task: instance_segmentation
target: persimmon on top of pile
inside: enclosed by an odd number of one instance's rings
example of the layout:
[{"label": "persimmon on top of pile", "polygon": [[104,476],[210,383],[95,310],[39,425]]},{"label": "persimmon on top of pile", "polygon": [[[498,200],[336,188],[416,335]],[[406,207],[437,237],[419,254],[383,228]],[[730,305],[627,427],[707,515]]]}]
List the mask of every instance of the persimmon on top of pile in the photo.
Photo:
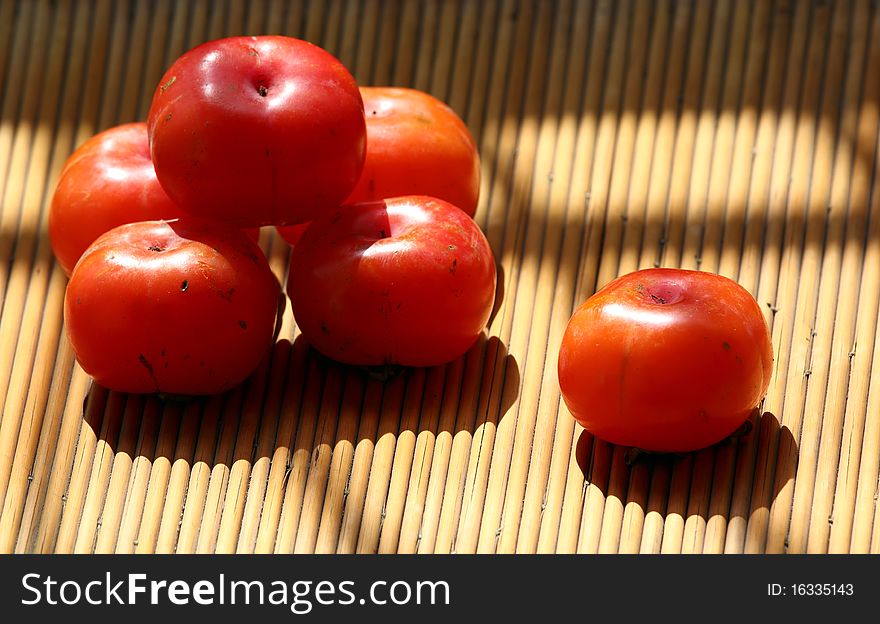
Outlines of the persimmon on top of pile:
[{"label": "persimmon on top of pile", "polygon": [[170,66],[155,90],[147,121],[152,159],[160,184],[181,209],[192,215],[220,220],[241,227],[300,224],[344,202],[357,183],[365,159],[366,135],[363,103],[356,81],[344,65],[327,51],[307,41],[283,36],[239,37],[210,41],[185,52]]}]

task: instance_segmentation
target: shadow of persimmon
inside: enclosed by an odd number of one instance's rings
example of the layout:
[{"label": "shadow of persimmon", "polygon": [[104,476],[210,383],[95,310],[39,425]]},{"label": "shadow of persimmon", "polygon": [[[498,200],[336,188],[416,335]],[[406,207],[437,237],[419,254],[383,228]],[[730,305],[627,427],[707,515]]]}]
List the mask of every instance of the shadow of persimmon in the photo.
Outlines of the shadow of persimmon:
[{"label": "shadow of persimmon", "polygon": [[[642,508],[643,516],[653,512],[665,518],[675,514],[685,518],[695,516],[706,522],[711,515],[722,515],[728,523],[736,517],[748,521],[760,510],[768,510],[784,487],[796,476],[798,445],[790,429],[782,425],[774,414],[766,412],[752,417],[750,430],[730,437],[708,448],[683,454],[641,453],[634,456],[632,449],[607,443],[583,431],[575,444],[575,460],[587,483],[596,488],[607,498],[613,497],[625,504],[637,504]],[[719,494],[727,498],[721,501]]]}]

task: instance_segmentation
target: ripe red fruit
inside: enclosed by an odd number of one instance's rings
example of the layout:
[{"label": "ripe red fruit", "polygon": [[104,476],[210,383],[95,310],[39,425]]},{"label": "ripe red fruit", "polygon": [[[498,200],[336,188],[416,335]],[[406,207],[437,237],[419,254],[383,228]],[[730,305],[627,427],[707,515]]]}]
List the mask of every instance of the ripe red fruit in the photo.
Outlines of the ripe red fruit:
[{"label": "ripe red fruit", "polygon": [[772,374],[772,350],[768,326],[756,301],[742,286],[727,278],[712,273],[674,269],[650,269],[630,273],[610,282],[581,305],[572,316],[563,337],[558,360],[559,381],[562,395],[571,413],[590,433],[609,442],[650,451],[686,452],[712,445],[733,433],[744,423],[765,395]]},{"label": "ripe red fruit", "polygon": [[172,64],[156,88],[148,117],[151,151],[159,181],[168,193],[188,214],[221,220],[242,227],[303,223],[343,202],[353,188],[363,167],[366,134],[362,100],[356,82],[346,68],[328,52],[306,41],[284,36],[233,37],[207,42],[185,53]]}]

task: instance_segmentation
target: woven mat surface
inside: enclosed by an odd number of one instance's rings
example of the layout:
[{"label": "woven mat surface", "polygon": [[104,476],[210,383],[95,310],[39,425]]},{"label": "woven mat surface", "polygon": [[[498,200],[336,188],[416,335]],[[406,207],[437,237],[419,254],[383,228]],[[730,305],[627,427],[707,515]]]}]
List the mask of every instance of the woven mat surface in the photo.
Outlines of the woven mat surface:
[{"label": "woven mat surface", "polygon": [[[879,552],[880,538],[877,497],[880,456],[880,189],[876,174],[880,80],[880,7],[873,1],[402,1],[0,1],[0,552],[728,552]],[[478,220],[501,263],[502,299],[484,337],[466,356],[448,366],[410,371],[384,382],[317,358],[300,337],[288,305],[278,343],[252,379],[228,394],[199,401],[163,403],[154,397],[128,396],[94,386],[76,364],[62,329],[65,274],[54,261],[46,232],[47,207],[63,162],[75,147],[100,129],[145,117],[153,88],[173,58],[200,42],[226,35],[281,33],[312,40],[341,58],[361,84],[414,86],[444,99],[463,117],[479,143],[483,173]],[[697,453],[625,463],[625,450],[594,440],[575,424],[560,399],[554,366],[562,332],[574,306],[616,275],[657,264],[715,271],[736,279],[756,296],[771,323],[776,367],[768,395],[749,435]],[[288,247],[266,227],[259,239],[279,279],[286,274]]]}]

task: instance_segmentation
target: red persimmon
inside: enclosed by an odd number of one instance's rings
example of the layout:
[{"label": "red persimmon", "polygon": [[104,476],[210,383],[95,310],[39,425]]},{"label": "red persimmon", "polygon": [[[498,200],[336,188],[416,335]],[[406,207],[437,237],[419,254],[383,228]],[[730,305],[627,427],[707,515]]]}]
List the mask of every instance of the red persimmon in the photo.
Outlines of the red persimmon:
[{"label": "red persimmon", "polygon": [[81,367],[100,384],[112,390],[139,393],[164,393],[178,395],[215,394],[236,385],[253,372],[273,341],[281,288],[260,248],[241,230],[210,221],[183,218],[172,221],[138,222],[117,227],[100,236],[77,263],[66,289],[64,316],[68,336]]},{"label": "red persimmon", "polygon": [[362,100],[354,78],[334,56],[309,42],[285,36],[229,37],[207,42],[183,54],[171,65],[156,88],[148,116],[151,152],[160,183],[181,208],[192,215],[218,219],[243,227],[302,223],[342,202],[353,189],[363,167],[366,134]]},{"label": "red persimmon", "polygon": [[305,338],[321,353],[340,362],[366,366],[398,365],[409,366],[430,366],[446,363],[464,354],[476,341],[491,314],[495,293],[496,271],[491,249],[483,233],[469,216],[448,202],[424,196],[411,196],[343,206],[312,221],[291,253],[288,290],[295,318]]},{"label": "red persimmon", "polygon": [[674,269],[648,269],[624,275],[603,287],[574,312],[563,337],[557,365],[562,396],[575,419],[588,431],[607,442],[657,452],[688,452],[709,446],[731,435],[745,422],[766,393],[772,372],[772,350],[768,326],[756,301],[742,286],[727,278],[712,273]]},{"label": "red persimmon", "polygon": [[428,195],[450,202],[472,217],[477,209],[480,186],[480,160],[475,142],[465,123],[447,104],[427,93],[415,89],[392,87],[361,87],[366,119],[367,145],[366,158],[361,177],[345,203],[352,203],[410,195]]},{"label": "red persimmon", "polygon": [[69,275],[80,256],[97,237],[116,226],[136,221],[174,218],[183,214],[159,184],[150,156],[146,123],[139,122],[120,125],[101,132],[85,142],[69,157],[62,170],[51,202],[48,220],[48,231],[52,248],[61,267]]}]

